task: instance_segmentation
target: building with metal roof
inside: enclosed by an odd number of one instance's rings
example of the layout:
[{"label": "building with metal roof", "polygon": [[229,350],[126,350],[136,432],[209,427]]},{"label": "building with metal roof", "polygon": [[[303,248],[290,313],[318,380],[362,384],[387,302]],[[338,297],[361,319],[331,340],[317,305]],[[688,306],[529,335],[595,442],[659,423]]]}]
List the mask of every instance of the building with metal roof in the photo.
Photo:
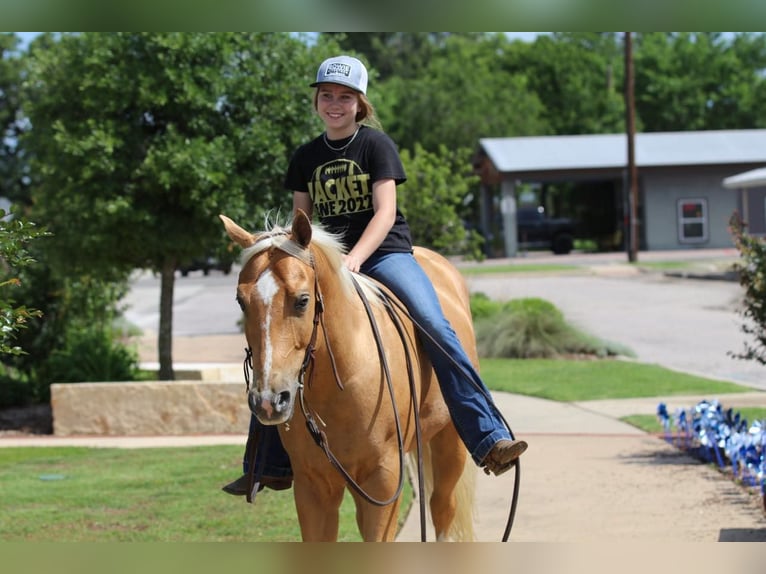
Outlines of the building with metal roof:
[{"label": "building with metal roof", "polygon": [[[723,181],[766,164],[766,129],[639,133],[634,136],[634,155],[638,178],[638,216],[640,248],[646,250],[709,248],[732,247],[733,242],[728,230],[728,223],[733,211],[742,211],[742,196],[732,192]],[[553,213],[579,219],[583,238],[599,234],[614,238],[613,248],[624,248],[628,194],[627,176],[628,158],[626,134],[481,138],[474,165],[482,183],[481,226],[488,230],[498,210],[502,214],[505,256],[515,256],[518,249],[515,227],[515,209],[521,198],[521,191],[530,185],[543,190],[569,188],[565,207],[572,213]],[[750,208],[751,231],[766,232],[766,206],[762,200],[757,209]],[[755,188],[766,186],[766,179],[751,179]]]},{"label": "building with metal roof", "polygon": [[766,166],[727,177],[722,182],[725,188],[739,191],[739,210],[743,220],[747,225],[747,230],[751,235],[766,236]]}]

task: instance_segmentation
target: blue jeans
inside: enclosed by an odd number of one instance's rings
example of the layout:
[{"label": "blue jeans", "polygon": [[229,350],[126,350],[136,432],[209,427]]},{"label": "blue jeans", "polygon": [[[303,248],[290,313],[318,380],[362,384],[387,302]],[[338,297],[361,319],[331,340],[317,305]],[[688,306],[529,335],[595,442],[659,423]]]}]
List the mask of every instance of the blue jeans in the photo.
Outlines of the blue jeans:
[{"label": "blue jeans", "polygon": [[[497,411],[488,390],[463,348],[454,330],[442,311],[436,292],[429,278],[411,253],[382,253],[373,255],[362,266],[361,271],[384,285],[401,300],[417,324],[426,331],[444,351],[440,350],[428,337],[420,335],[421,340],[434,368],[446,404],[458,433],[476,464],[480,464],[498,440],[514,438]],[[284,476],[283,460],[287,457],[281,444],[275,427],[264,427],[252,416],[251,426],[256,423],[260,428],[272,431],[277,440],[269,440],[268,451],[265,455],[267,462],[264,474],[271,476]],[[272,466],[272,461],[280,466]]]},{"label": "blue jeans", "polygon": [[[276,426],[270,425],[262,425],[255,416],[251,415],[248,441],[253,440],[254,432],[258,432],[258,441],[256,453],[255,466],[263,465],[263,475],[271,477],[288,477],[293,475],[289,457],[282,443]],[[247,474],[249,470],[249,463],[246,450],[243,460],[243,473]]]},{"label": "blue jeans", "polygon": [[458,433],[476,464],[480,464],[498,440],[512,438],[511,433],[498,413],[487,388],[463,348],[454,330],[442,311],[436,292],[430,280],[411,253],[384,253],[374,255],[366,261],[361,270],[387,287],[401,300],[415,321],[445,352],[436,347],[428,337],[421,335],[421,340],[434,368],[446,404]]}]

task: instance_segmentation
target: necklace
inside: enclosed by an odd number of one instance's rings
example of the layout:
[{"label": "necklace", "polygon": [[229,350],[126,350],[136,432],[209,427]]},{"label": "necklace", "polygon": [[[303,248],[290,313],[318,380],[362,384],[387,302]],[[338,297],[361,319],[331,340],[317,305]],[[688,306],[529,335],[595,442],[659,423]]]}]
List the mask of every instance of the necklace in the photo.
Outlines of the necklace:
[{"label": "necklace", "polygon": [[348,148],[358,135],[360,128],[361,127],[357,126],[356,130],[347,143],[339,147],[333,147],[329,142],[326,131],[323,134],[323,139],[326,146],[331,150],[337,153],[342,153]]}]

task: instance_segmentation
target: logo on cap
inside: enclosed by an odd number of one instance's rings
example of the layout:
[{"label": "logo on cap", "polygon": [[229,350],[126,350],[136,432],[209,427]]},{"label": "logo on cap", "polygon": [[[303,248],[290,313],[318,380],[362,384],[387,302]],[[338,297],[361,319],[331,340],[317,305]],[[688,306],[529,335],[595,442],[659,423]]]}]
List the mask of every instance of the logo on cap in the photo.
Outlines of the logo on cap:
[{"label": "logo on cap", "polygon": [[329,64],[325,72],[325,77],[333,76],[338,75],[348,77],[351,75],[351,66],[347,64],[335,62]]}]

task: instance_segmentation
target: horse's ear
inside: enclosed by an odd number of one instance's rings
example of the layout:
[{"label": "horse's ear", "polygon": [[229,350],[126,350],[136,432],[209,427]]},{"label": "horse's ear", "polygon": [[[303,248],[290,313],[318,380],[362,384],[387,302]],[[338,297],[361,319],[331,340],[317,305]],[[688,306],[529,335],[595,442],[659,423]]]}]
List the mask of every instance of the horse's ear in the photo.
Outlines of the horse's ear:
[{"label": "horse's ear", "polygon": [[308,248],[312,235],[311,221],[305,212],[301,209],[297,209],[292,224],[292,233],[294,241],[304,248]]},{"label": "horse's ear", "polygon": [[247,248],[255,243],[255,236],[249,232],[246,231],[225,215],[220,214],[219,216],[223,223],[227,233],[232,240],[242,248]]}]

